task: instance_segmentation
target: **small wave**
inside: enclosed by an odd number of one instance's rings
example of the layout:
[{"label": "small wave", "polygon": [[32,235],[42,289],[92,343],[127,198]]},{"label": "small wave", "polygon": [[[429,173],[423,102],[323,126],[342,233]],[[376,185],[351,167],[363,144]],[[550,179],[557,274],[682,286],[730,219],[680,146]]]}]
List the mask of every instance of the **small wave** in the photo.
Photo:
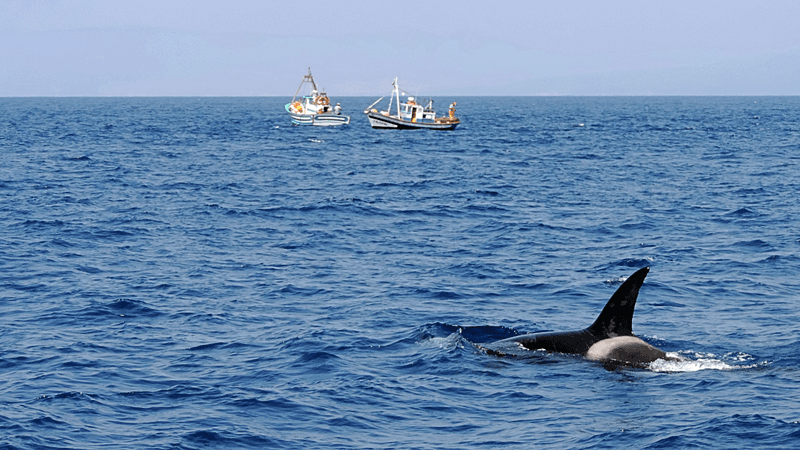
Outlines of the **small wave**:
[{"label": "small wave", "polygon": [[[287,447],[288,442],[283,442],[254,435],[237,433],[225,431],[203,430],[197,430],[183,435],[183,440],[190,444],[198,445],[202,447],[237,448],[283,448]],[[184,444],[179,448],[187,448]],[[189,445],[188,448],[196,448]]]},{"label": "small wave", "polygon": [[744,207],[735,211],[724,214],[724,216],[733,217],[751,217],[757,215],[757,213],[745,207]]},{"label": "small wave", "polygon": [[213,350],[237,348],[248,347],[246,344],[223,342],[214,342],[216,343],[203,344],[189,348],[188,351],[193,351],[197,352],[202,351]]},{"label": "small wave", "polygon": [[343,363],[342,358],[332,353],[325,351],[307,351],[300,354],[291,364],[292,370],[298,371],[298,373],[313,375],[317,375],[328,374],[337,372]]},{"label": "small wave", "polygon": [[68,425],[68,423],[53,418],[48,416],[41,416],[32,420],[29,422],[37,427],[50,428],[55,428]]},{"label": "small wave", "polygon": [[50,242],[54,245],[61,247],[67,247],[67,248],[76,246],[72,243],[62,239],[56,238]]},{"label": "small wave", "polygon": [[213,431],[205,430],[200,430],[189,433],[183,437],[190,442],[206,445],[217,443],[225,441],[225,439],[219,434]]},{"label": "small wave", "polygon": [[652,230],[657,228],[652,222],[648,221],[640,221],[638,222],[628,222],[621,225],[620,224],[620,228],[624,230]]},{"label": "small wave", "polygon": [[438,290],[433,290],[422,288],[414,289],[414,293],[419,295],[426,296],[433,299],[442,300],[447,300],[460,299],[465,297],[458,293],[450,291]]},{"label": "small wave", "polygon": [[608,279],[603,282],[606,284],[615,285],[624,283],[627,279],[629,277],[625,276],[620,277]]},{"label": "small wave", "polygon": [[103,271],[100,269],[94,267],[88,266],[78,265],[76,268],[77,270],[85,273],[94,274],[102,273]]},{"label": "small wave", "polygon": [[452,325],[444,323],[433,323],[421,327],[417,339],[419,342],[426,341],[431,341],[439,339],[451,339],[456,335],[472,343],[483,343],[495,341],[518,335],[519,331],[503,326],[464,326]]},{"label": "small wave", "polygon": [[734,192],[737,194],[746,195],[758,195],[766,193],[765,189],[763,188],[750,188],[746,189],[740,189]]},{"label": "small wave", "polygon": [[57,219],[55,220],[27,220],[22,223],[23,226],[35,228],[56,227],[61,227],[67,224],[63,221]]},{"label": "small wave", "polygon": [[[605,270],[610,270],[614,269],[618,267],[624,267],[635,268],[637,269],[649,266],[655,261],[656,257],[645,257],[643,258],[628,258],[612,262],[600,268],[600,269]],[[615,283],[617,279],[613,279],[609,281]],[[619,282],[624,282],[624,279],[619,279]]]},{"label": "small wave", "polygon": [[308,352],[300,356],[296,361],[298,363],[307,363],[311,362],[320,363],[324,363],[330,361],[337,361],[341,358],[329,352],[321,351],[314,351],[312,352]]},{"label": "small wave", "polygon": [[444,337],[432,337],[426,340],[420,342],[421,343],[446,350],[452,350],[457,349],[464,348],[464,344],[465,338],[458,332],[456,332]]},{"label": "small wave", "polygon": [[326,290],[319,288],[313,288],[299,287],[291,284],[287,284],[279,289],[277,292],[281,294],[286,294],[309,297],[322,294],[326,292]]},{"label": "small wave", "polygon": [[757,239],[749,241],[740,241],[735,243],[734,246],[740,247],[757,250],[768,251],[766,250],[771,250],[774,248],[770,244],[760,239]]},{"label": "small wave", "polygon": [[35,400],[42,401],[70,400],[83,401],[89,401],[94,402],[98,396],[94,394],[88,394],[83,392],[77,391],[71,391],[67,392],[63,392],[52,395],[42,395]]},{"label": "small wave", "polygon": [[[331,199],[324,203],[304,206],[294,209],[296,211],[307,213],[323,212],[333,214],[343,214],[354,213],[375,216],[388,216],[390,214],[374,206],[369,205],[375,201],[365,201],[355,198],[350,198],[341,200]],[[267,211],[266,209],[261,209],[262,212]],[[291,212],[292,209],[285,208]]]},{"label": "small wave", "polygon": [[115,300],[107,304],[100,304],[85,308],[81,313],[88,316],[107,316],[109,315],[121,317],[156,317],[161,315],[161,312],[149,306],[144,302],[136,300],[124,299]]},{"label": "small wave", "polygon": [[658,307],[683,308],[687,306],[686,305],[682,303],[680,303],[668,300],[661,300],[663,301],[655,302],[651,303],[651,306]]}]

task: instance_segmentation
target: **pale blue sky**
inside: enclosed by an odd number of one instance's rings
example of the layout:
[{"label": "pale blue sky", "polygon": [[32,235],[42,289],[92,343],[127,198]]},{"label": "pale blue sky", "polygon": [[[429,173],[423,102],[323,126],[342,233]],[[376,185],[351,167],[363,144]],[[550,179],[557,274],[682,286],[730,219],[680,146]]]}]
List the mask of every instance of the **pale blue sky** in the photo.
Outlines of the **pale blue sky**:
[{"label": "pale blue sky", "polygon": [[0,0],[0,96],[291,96],[310,65],[318,83],[334,96],[387,94],[396,75],[407,91],[436,95],[800,95],[800,1],[717,1],[507,1],[475,0],[445,1],[305,0],[299,1],[205,0],[74,0],[70,1]]}]

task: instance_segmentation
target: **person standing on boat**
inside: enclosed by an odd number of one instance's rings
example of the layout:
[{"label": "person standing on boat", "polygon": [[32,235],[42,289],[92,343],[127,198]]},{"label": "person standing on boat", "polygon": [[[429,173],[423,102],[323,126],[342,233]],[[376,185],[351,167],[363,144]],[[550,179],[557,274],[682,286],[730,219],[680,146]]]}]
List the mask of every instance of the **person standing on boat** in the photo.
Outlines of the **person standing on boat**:
[{"label": "person standing on boat", "polygon": [[342,107],[341,109],[340,103],[337,103],[335,107],[334,106],[334,111],[336,115],[341,115]]},{"label": "person standing on boat", "polygon": [[453,119],[455,118],[455,114],[457,102],[454,101],[450,106],[449,109],[449,116],[452,120]]}]

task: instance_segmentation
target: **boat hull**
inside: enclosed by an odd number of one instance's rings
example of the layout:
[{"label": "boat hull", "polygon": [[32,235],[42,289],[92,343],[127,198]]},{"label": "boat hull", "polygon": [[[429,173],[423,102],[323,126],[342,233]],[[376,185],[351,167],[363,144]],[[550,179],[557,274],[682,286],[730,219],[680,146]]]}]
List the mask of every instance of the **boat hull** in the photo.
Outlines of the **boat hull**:
[{"label": "boat hull", "polygon": [[350,120],[349,116],[340,115],[328,113],[329,114],[298,114],[290,111],[289,109],[290,105],[286,105],[286,109],[292,119],[292,123],[296,125],[327,126],[335,126],[349,124]]},{"label": "boat hull", "polygon": [[374,112],[369,112],[367,115],[371,125],[373,128],[384,129],[422,129],[445,130],[453,130],[460,123],[457,119],[451,122],[413,122],[396,118],[397,117],[389,116]]}]

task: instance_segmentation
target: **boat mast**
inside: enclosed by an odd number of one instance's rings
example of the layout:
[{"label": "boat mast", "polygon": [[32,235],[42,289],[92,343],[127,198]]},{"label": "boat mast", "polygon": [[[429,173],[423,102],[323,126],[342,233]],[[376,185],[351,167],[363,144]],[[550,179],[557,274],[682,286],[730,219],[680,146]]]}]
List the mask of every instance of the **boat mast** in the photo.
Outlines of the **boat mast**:
[{"label": "boat mast", "polygon": [[308,71],[309,69],[308,75],[305,75],[292,100],[293,103],[304,83],[309,82],[310,82],[312,86],[315,91],[317,90],[317,87],[315,83],[309,66]]},{"label": "boat mast", "polygon": [[397,116],[399,120],[401,117],[400,108],[399,87],[397,81],[397,77],[396,77],[393,83],[394,87],[394,93],[397,99]]},{"label": "boat mast", "polygon": [[304,80],[307,80],[306,79],[312,84],[313,90],[318,90],[316,85],[315,83],[309,67],[309,71],[308,75],[304,77]]},{"label": "boat mast", "polygon": [[[391,112],[392,102],[393,102],[394,98],[394,89],[391,95],[390,93],[390,102],[387,109],[387,112],[390,116]],[[393,82],[393,86],[397,85],[396,84],[396,78]]]}]

